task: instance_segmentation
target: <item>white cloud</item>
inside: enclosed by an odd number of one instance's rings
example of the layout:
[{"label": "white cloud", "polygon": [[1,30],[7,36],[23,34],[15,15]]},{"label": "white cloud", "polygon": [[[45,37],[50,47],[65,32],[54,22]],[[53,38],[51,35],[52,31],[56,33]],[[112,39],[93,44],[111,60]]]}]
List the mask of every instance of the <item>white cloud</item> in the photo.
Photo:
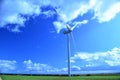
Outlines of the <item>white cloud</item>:
[{"label": "white cloud", "polygon": [[[65,27],[61,27],[64,25],[63,23],[67,23],[72,21],[72,23],[75,23],[76,21],[74,22],[73,20],[77,19],[76,18],[84,16],[84,14],[85,14],[91,10],[92,10],[94,15],[91,19],[97,19],[99,23],[106,22],[107,22],[115,18],[118,13],[120,13],[120,1],[118,0],[113,0],[115,1],[111,0],[107,1],[109,0],[91,0],[87,1],[70,1],[69,3],[65,0],[61,6],[60,4],[60,7],[56,10],[59,16],[58,19],[58,23],[60,22],[61,24],[62,26],[55,25],[57,28],[56,27],[57,31],[58,32]],[[61,21],[63,22],[62,24]],[[77,25],[80,26],[82,25]],[[72,2],[72,6],[71,4]],[[73,24],[75,25],[77,24]]]},{"label": "white cloud", "polygon": [[47,65],[47,64],[34,63],[30,60],[26,61],[23,62],[25,66],[26,70],[26,71],[31,72],[39,72],[37,73],[42,72],[46,72],[50,71],[52,67]]},{"label": "white cloud", "polygon": [[120,48],[114,48],[110,51],[102,52],[88,53],[83,52],[79,52],[72,57],[71,56],[71,60],[75,63],[79,62],[83,62],[85,64],[80,66],[84,66],[88,67],[103,66],[103,65],[110,66],[120,66]]},{"label": "white cloud", "polygon": [[[61,29],[66,28],[65,25],[67,23],[72,23],[74,25],[80,26],[84,23],[80,23],[83,21],[77,21],[73,22],[72,20],[76,19],[78,16],[82,16],[86,13],[87,13],[89,9],[88,4],[83,1],[77,1],[79,0],[75,1],[70,1],[66,0],[62,3],[64,4],[61,4],[59,8],[56,9],[58,16],[58,20],[54,22],[53,23],[58,33],[59,33]],[[72,6],[71,4],[72,2]],[[81,25],[78,25],[79,24]]]},{"label": "white cloud", "polygon": [[24,26],[25,21],[27,21],[27,18],[23,17],[25,16],[29,17],[32,16],[39,15],[41,11],[40,10],[40,6],[36,5],[35,5],[31,3],[26,0],[18,0],[20,1],[16,0],[4,0],[1,6],[0,13],[0,18],[1,16],[0,21],[0,27],[4,27],[8,24],[15,24],[20,27],[20,26]]},{"label": "white cloud", "polygon": [[[53,22],[53,23],[57,31],[58,34],[60,31],[61,30],[65,28],[66,28],[66,24],[64,22],[57,21]],[[75,25],[71,27],[71,31],[72,30],[77,27],[79,27],[84,24],[87,24],[88,22],[88,20],[85,20],[81,21],[75,21],[72,23],[70,24]]]},{"label": "white cloud", "polygon": [[[62,3],[64,4],[58,5],[61,6],[57,9],[56,10],[59,16],[58,20],[62,20],[64,22],[68,22],[75,19],[76,18],[80,15],[81,15],[81,16],[87,12],[89,8],[87,3],[86,3],[82,1],[77,1],[79,0],[74,1],[70,0],[72,1],[66,0]],[[71,4],[72,2],[72,6]],[[69,2],[69,3],[68,4],[68,2]]]},{"label": "white cloud", "polygon": [[[59,2],[56,0],[5,0],[1,3],[0,14],[0,27],[5,27],[5,25],[10,24],[15,24],[20,27],[23,26],[24,26],[25,22],[29,20],[29,17],[37,16],[41,14],[44,14],[48,16],[46,17],[50,17],[56,14],[58,15],[57,20],[54,22],[52,23],[54,24],[57,31],[58,32],[60,32],[61,29],[65,28],[64,24],[67,23],[74,23],[74,25],[79,24],[76,22],[80,22],[85,20],[84,19],[80,21],[76,21],[75,19],[77,18],[81,18],[90,11],[93,11],[94,16],[91,17],[91,19],[97,19],[99,23],[106,22],[107,22],[115,18],[118,13],[119,15],[120,11],[120,1],[118,0],[81,0],[83,1],[77,0],[60,0]],[[53,10],[49,10],[44,12],[44,10],[42,13],[42,8],[40,8],[44,6],[52,6],[56,11],[56,12]],[[86,16],[86,20],[89,21],[89,18],[88,20]],[[27,16],[27,18],[25,17],[23,16]],[[82,25],[77,25],[79,26],[83,25],[81,24]],[[18,26],[17,29],[19,29]]]},{"label": "white cloud", "polygon": [[98,1],[100,0],[96,0],[96,2],[94,6],[93,5],[93,9],[95,13],[94,18],[98,19],[98,20],[100,23],[105,22],[107,22],[111,20],[116,17],[117,14],[120,13],[120,1],[118,0],[116,0],[112,1],[114,0],[109,0],[109,2],[104,0]]},{"label": "white cloud", "polygon": [[56,13],[53,11],[49,10],[42,13],[42,14],[46,15],[47,19],[48,18],[54,15]]},{"label": "white cloud", "polygon": [[75,66],[75,65],[71,67],[71,70],[74,71],[80,71],[82,69],[78,66]]},{"label": "white cloud", "polygon": [[[73,65],[73,67],[71,64],[71,70],[72,72],[76,71],[80,71],[81,70],[80,66]],[[57,72],[67,72],[68,70],[68,68],[66,66],[65,68],[57,69]]]},{"label": "white cloud", "polygon": [[63,72],[61,71],[66,72],[68,71],[68,68],[62,68],[58,70],[60,71],[58,72]]},{"label": "white cloud", "polygon": [[[75,60],[71,59],[70,61],[71,63],[75,63]],[[67,62],[67,61],[66,60],[66,62]]]},{"label": "white cloud", "polygon": [[17,62],[16,61],[4,60],[0,60],[0,72],[6,73],[10,73],[8,72],[15,70],[16,68],[16,64]]},{"label": "white cloud", "polygon": [[[8,60],[0,60],[0,73],[30,73],[28,74],[32,73],[36,73],[34,74],[41,73],[48,74],[48,73],[52,74],[53,73],[57,74],[55,73],[67,73],[68,69],[66,67],[64,68],[55,68],[46,64],[37,63],[30,61],[32,60],[23,61],[22,65],[20,61],[19,64],[19,66],[16,61],[12,60],[14,61]],[[78,66],[75,66],[75,65],[71,67],[71,71],[78,71],[82,69]]]},{"label": "white cloud", "polygon": [[81,21],[76,21],[71,24],[75,25],[75,27],[79,27],[80,26],[83,24],[87,24],[88,22],[88,20],[85,20]]},{"label": "white cloud", "polygon": [[[27,71],[29,73],[62,73],[60,72],[64,73],[68,71],[68,68],[67,67],[61,68],[55,68],[46,64],[36,63],[32,62],[31,60],[28,60],[23,62],[24,63],[25,71]],[[71,71],[78,71],[82,69],[78,66],[74,65],[72,66],[71,67]]]},{"label": "white cloud", "polygon": [[57,29],[57,33],[59,33],[61,29],[66,28],[64,23],[62,22],[56,21],[52,23],[54,24],[56,31]]}]

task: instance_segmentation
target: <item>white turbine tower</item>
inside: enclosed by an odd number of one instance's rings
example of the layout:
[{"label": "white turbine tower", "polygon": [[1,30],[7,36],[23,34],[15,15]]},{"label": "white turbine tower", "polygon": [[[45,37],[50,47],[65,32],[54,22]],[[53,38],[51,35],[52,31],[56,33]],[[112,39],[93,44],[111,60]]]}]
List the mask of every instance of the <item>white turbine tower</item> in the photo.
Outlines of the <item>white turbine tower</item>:
[{"label": "white turbine tower", "polygon": [[70,59],[70,35],[73,30],[76,26],[75,24],[73,27],[70,27],[67,23],[66,26],[66,31],[65,29],[63,33],[66,35],[67,35],[67,44],[68,56],[68,77],[71,77],[71,72]]}]

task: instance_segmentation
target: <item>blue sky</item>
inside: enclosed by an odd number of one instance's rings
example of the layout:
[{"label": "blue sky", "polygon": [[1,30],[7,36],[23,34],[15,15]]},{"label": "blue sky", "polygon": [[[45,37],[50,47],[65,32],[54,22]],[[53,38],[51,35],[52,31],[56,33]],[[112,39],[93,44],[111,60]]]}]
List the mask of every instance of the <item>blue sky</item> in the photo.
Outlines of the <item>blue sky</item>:
[{"label": "blue sky", "polygon": [[73,0],[60,0],[62,1],[54,0],[0,0],[0,11],[0,72],[7,73],[51,73],[49,74],[56,73],[67,73],[67,54],[66,35],[63,34],[63,31],[66,29],[65,24],[69,24],[71,27],[75,25],[75,27],[72,33],[73,37],[71,35],[71,69],[72,73],[90,73],[113,72],[120,72],[120,35],[119,37],[120,31],[120,27],[119,23],[120,19],[120,0],[111,0],[107,1],[103,0],[80,0],[82,1],[77,0],[71,1]]}]

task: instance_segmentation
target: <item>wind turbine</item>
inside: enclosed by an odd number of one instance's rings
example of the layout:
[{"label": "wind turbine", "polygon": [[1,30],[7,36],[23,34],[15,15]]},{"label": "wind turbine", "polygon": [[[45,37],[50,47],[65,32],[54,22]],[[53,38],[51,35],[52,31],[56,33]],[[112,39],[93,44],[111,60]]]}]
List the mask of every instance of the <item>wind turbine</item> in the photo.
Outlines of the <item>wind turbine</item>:
[{"label": "wind turbine", "polygon": [[76,26],[75,24],[73,27],[70,27],[67,23],[66,26],[66,31],[65,29],[63,33],[66,35],[67,35],[67,44],[68,56],[68,77],[71,77],[71,72],[70,59],[70,35],[73,30]]}]

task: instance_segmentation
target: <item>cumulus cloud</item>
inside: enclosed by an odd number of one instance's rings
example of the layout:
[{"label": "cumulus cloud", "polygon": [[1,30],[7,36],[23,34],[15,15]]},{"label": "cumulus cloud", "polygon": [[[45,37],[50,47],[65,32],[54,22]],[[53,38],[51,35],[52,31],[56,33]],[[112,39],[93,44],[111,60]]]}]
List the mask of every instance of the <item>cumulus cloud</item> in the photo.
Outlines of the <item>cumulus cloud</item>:
[{"label": "cumulus cloud", "polygon": [[[61,21],[57,21],[53,22],[53,23],[57,31],[57,33],[59,33],[61,29],[62,29],[66,28],[66,23],[60,22]],[[88,20],[84,20],[82,21],[75,21],[71,24],[74,26],[70,27],[71,29],[72,30],[77,27],[78,29],[81,25],[89,23],[88,22]]]},{"label": "cumulus cloud", "polygon": [[103,22],[107,22],[111,20],[116,17],[117,14],[120,13],[120,1],[118,0],[116,0],[112,1],[114,0],[109,0],[109,2],[104,0],[98,1],[100,0],[95,0],[94,5],[92,8],[93,8],[94,12],[94,17],[92,18],[96,19],[94,18],[98,19],[98,22],[102,23]]},{"label": "cumulus cloud", "polygon": [[0,60],[0,72],[4,73],[8,73],[15,70],[17,66],[16,65],[17,62],[13,60],[14,61],[6,60]]},{"label": "cumulus cloud", "polygon": [[[79,16],[83,16],[84,14],[88,12],[89,8],[87,3],[84,2],[86,1],[81,1],[75,0],[77,1],[70,1],[66,0],[62,3],[64,4],[61,4],[59,8],[56,9],[56,11],[58,15],[57,21],[53,22],[54,25],[58,33],[59,33],[61,29],[66,28],[65,25],[68,24],[74,25],[74,27],[77,27],[75,25],[80,26],[83,24],[81,23],[85,20],[81,21],[72,21],[75,19]],[[76,25],[79,23],[81,25]],[[72,6],[71,4],[72,2]]]},{"label": "cumulus cloud", "polygon": [[[54,25],[58,33],[61,29],[65,28],[65,24],[67,23],[71,25],[75,25],[79,23],[76,22],[80,22],[84,21],[84,19],[82,20],[76,21],[77,18],[81,18],[90,11],[92,11],[94,16],[92,16],[90,20],[94,19],[98,20],[99,23],[106,22],[107,22],[115,18],[118,13],[120,13],[120,1],[118,0],[84,0],[78,1],[80,0],[60,0],[59,2],[56,0],[2,0],[0,7],[0,27],[6,27],[6,24],[8,29],[9,25],[10,24],[14,24],[15,29],[13,28],[9,30],[16,31],[20,32],[19,27],[24,26],[25,26],[25,22],[29,20],[29,17],[37,16],[43,14],[49,17],[53,16],[55,13],[57,16],[57,20],[53,22]],[[49,9],[44,12],[42,9],[44,6],[50,6],[55,10]],[[78,27],[82,25],[83,24],[75,26]],[[86,20],[89,21],[89,20],[86,16]],[[83,23],[86,24],[88,23]]]},{"label": "cumulus cloud", "polygon": [[[77,24],[75,19],[77,18],[81,18],[90,11],[93,11],[94,16],[91,19],[91,20],[94,19],[98,20],[99,23],[106,22],[110,21],[110,20],[114,19],[117,14],[120,13],[120,1],[118,0],[110,0],[109,2],[105,0],[97,0],[81,1],[70,1],[70,2],[66,0],[67,1],[64,1],[62,5],[59,5],[61,6],[57,9],[56,9],[58,16],[59,14],[58,20],[53,23],[54,24],[56,29],[57,29],[57,33],[58,32],[62,29],[65,28],[65,23],[74,23],[75,26]],[[79,21],[77,22],[81,22],[83,21]],[[78,25],[78,27],[80,26],[82,25]],[[72,6],[71,4],[72,2]],[[88,19],[87,21],[89,21]]]},{"label": "cumulus cloud", "polygon": [[45,18],[48,18],[54,15],[56,13],[53,11],[49,10],[41,13],[43,14],[47,17]]},{"label": "cumulus cloud", "polygon": [[[39,10],[40,7],[31,3],[31,2],[26,1],[28,0],[18,0],[20,1],[16,0],[4,0],[1,5],[0,14],[0,18],[1,16],[0,21],[0,27],[5,27],[6,25],[10,28],[8,25],[9,24],[14,24],[16,29],[17,26],[18,29],[18,25],[20,28],[20,26],[24,26],[24,24],[27,20],[29,18],[25,18],[24,16],[31,17],[29,16],[39,15],[40,13],[40,8]],[[14,31],[17,29],[14,30],[14,27],[13,30]]]},{"label": "cumulus cloud", "polygon": [[[64,4],[61,4],[59,8],[57,9],[56,10],[58,14],[59,15],[58,20],[62,20],[63,22],[67,22],[72,20],[76,18],[80,15],[82,16],[84,14],[88,11],[88,6],[87,8],[88,4],[83,1],[77,1],[79,0],[74,1],[70,0],[72,1],[66,0],[62,3]],[[72,6],[71,4],[72,2]],[[69,3],[68,4],[68,2],[69,2]]]},{"label": "cumulus cloud", "polygon": [[[80,66],[72,65],[71,66],[71,70],[72,72],[76,71],[80,71],[81,70]],[[66,66],[65,68],[61,68],[56,70],[56,72],[68,72],[68,68]],[[54,71],[55,71],[55,70],[54,69]]]},{"label": "cumulus cloud", "polygon": [[[18,66],[16,61],[12,60],[14,61],[6,60],[0,60],[0,73],[22,73],[20,72],[25,73],[51,73],[49,74],[56,73],[65,73],[69,70],[68,69],[67,67],[63,68],[56,68],[52,66],[50,66],[47,64],[36,63],[30,60],[23,61],[22,65],[20,61],[19,64],[21,64],[21,66]],[[78,66],[74,65],[75,66],[71,66],[71,71],[78,71],[82,69]]]},{"label": "cumulus cloud", "polygon": [[[57,68],[50,66],[46,64],[37,63],[30,61],[32,60],[28,60],[23,62],[25,70],[26,71],[29,73],[65,73],[69,70],[68,69],[67,67],[60,68]],[[71,71],[79,71],[82,69],[78,66],[75,65],[71,66]]]},{"label": "cumulus cloud", "polygon": [[104,52],[99,52],[91,53],[79,52],[72,57],[71,56],[71,60],[75,63],[79,62],[83,62],[85,64],[80,66],[90,67],[94,67],[98,66],[96,67],[103,66],[112,66],[110,67],[115,66],[120,66],[120,48],[113,48],[112,50]]},{"label": "cumulus cloud", "polygon": [[25,61],[23,62],[25,66],[26,70],[26,71],[31,72],[38,72],[36,73],[44,72],[48,72],[52,70],[52,67],[46,64],[34,63],[30,60]]},{"label": "cumulus cloud", "polygon": [[75,65],[71,67],[71,71],[80,71],[81,70],[80,66],[77,66]]},{"label": "cumulus cloud", "polygon": [[57,30],[57,33],[59,33],[61,29],[66,28],[65,25],[65,23],[58,21],[53,22],[54,25],[56,30]]}]

